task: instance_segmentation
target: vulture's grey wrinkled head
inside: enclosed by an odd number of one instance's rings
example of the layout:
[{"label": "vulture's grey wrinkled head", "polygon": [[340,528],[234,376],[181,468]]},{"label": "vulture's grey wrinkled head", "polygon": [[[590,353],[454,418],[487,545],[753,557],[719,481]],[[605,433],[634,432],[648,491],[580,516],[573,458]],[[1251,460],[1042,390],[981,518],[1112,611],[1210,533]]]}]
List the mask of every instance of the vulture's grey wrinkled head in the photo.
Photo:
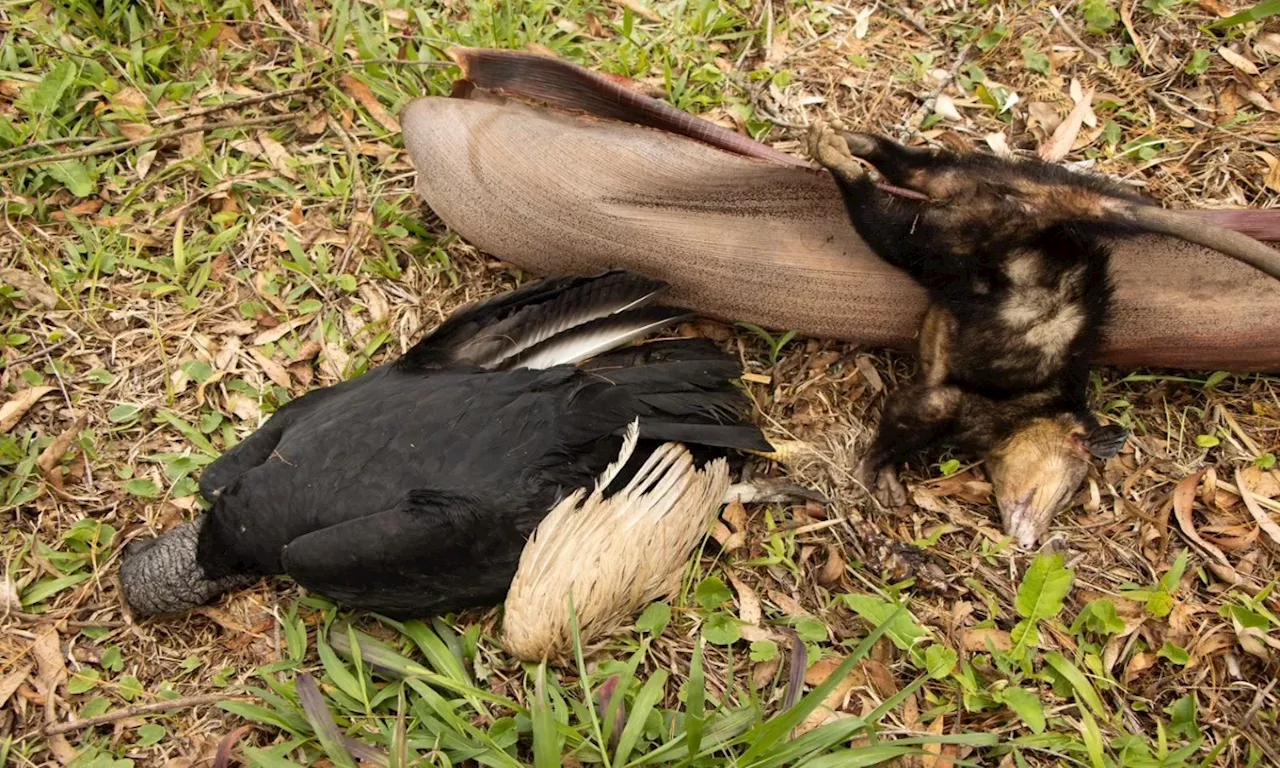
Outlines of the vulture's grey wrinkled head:
[{"label": "vulture's grey wrinkled head", "polygon": [[154,540],[132,543],[125,550],[120,568],[120,580],[125,600],[134,616],[139,618],[179,614],[205,604],[227,590],[252,583],[257,577],[236,575],[214,580],[207,578],[197,559],[197,542],[206,518],[202,517],[182,524]]}]

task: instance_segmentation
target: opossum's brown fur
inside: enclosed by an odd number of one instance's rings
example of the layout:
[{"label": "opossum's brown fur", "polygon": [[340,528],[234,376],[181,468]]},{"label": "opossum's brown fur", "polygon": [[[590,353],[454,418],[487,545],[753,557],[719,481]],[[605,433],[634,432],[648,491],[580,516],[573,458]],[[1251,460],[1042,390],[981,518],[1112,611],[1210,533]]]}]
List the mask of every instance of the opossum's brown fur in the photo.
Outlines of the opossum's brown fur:
[{"label": "opossum's brown fur", "polygon": [[[810,152],[837,177],[852,224],[881,257],[905,270],[929,291],[932,301],[920,334],[921,373],[917,382],[894,395],[886,405],[874,442],[857,473],[865,484],[892,490],[894,467],[925,448],[946,442],[964,451],[986,455],[1006,527],[1024,545],[1034,544],[1055,511],[1067,503],[1087,472],[1090,456],[1113,456],[1128,439],[1125,429],[1101,425],[1086,403],[1089,363],[1101,344],[1110,309],[1109,246],[1104,238],[1137,232],[1133,225],[1111,218],[1111,211],[1143,202],[1110,181],[1039,162],[1007,160],[984,154],[959,154],[912,149],[868,134],[843,134],[821,126],[811,134]],[[929,202],[892,196],[877,188],[852,159],[855,155],[868,161],[892,184],[926,194]]]}]

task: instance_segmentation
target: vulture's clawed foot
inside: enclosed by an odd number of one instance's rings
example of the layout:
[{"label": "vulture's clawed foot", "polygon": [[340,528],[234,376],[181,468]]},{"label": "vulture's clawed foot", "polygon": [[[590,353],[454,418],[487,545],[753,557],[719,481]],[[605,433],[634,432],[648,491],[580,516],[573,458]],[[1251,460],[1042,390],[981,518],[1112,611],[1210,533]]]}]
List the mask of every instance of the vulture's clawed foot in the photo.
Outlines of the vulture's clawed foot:
[{"label": "vulture's clawed foot", "polygon": [[796,503],[814,501],[824,505],[829,504],[830,500],[820,492],[802,485],[774,481],[754,480],[733,484],[727,489],[722,503],[728,504],[735,502],[743,504],[778,503]]}]

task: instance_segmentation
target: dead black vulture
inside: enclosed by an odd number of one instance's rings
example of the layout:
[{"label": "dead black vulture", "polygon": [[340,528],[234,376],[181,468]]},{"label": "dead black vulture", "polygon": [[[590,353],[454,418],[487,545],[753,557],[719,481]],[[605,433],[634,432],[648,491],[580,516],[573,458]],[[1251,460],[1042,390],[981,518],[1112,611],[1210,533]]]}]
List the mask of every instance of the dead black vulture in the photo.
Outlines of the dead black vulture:
[{"label": "dead black vulture", "polygon": [[[543,540],[530,568],[544,575],[559,568],[560,590],[581,575],[622,565],[590,561],[589,546],[634,550],[649,535],[672,536],[654,522],[675,511],[686,516],[680,541],[668,540],[651,568],[671,568],[702,534],[728,485],[726,459],[736,450],[766,452],[773,449],[746,415],[746,398],[736,385],[741,364],[706,339],[674,339],[629,346],[630,341],[690,316],[685,309],[649,304],[666,284],[616,270],[595,277],[549,279],[462,309],[397,360],[350,381],[308,393],[282,407],[259,429],[205,469],[199,492],[212,505],[208,513],[152,540],[130,544],[119,571],[124,598],[135,616],[179,614],[263,576],[286,574],[308,589],[344,604],[398,618],[432,615],[499,603],[507,595],[526,543],[553,507],[566,530],[594,518],[595,531],[552,562],[547,553],[562,545]],[[616,494],[651,510],[647,514],[606,509]],[[616,517],[626,534],[601,537],[599,521]],[[626,579],[668,582],[633,563]],[[634,603],[653,591],[632,586],[627,599]],[[590,591],[591,579],[578,579],[578,589]]]}]

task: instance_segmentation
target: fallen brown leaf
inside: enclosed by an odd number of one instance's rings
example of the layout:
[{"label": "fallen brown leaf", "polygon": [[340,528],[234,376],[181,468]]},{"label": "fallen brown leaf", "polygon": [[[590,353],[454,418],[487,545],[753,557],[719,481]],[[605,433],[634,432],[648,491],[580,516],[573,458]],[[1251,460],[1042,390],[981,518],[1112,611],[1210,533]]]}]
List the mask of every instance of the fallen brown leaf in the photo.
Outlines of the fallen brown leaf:
[{"label": "fallen brown leaf", "polygon": [[298,176],[293,167],[295,161],[283,145],[263,132],[258,135],[257,139],[270,165],[281,175],[291,180],[297,180]]},{"label": "fallen brown leaf", "polygon": [[1091,112],[1091,103],[1094,91],[1089,87],[1082,95],[1066,118],[1057,127],[1048,141],[1039,148],[1039,157],[1048,162],[1059,162],[1067,156],[1073,147],[1086,118]]},{"label": "fallen brown leaf", "polygon": [[1134,654],[1126,668],[1123,677],[1123,683],[1127,685],[1131,684],[1142,672],[1154,666],[1157,662],[1157,658],[1156,654],[1148,652],[1141,652]]},{"label": "fallen brown leaf", "polygon": [[832,544],[828,544],[826,548],[827,552],[827,560],[817,577],[818,583],[826,587],[837,583],[845,573],[846,563],[839,549]]},{"label": "fallen brown leaf", "polygon": [[0,270],[0,281],[24,292],[27,298],[38,303],[48,309],[56,308],[58,301],[57,295],[48,287],[42,279],[24,270],[13,268]]},{"label": "fallen brown leaf", "polygon": [[996,651],[1009,651],[1012,647],[1012,641],[1009,633],[995,628],[967,629],[962,633],[962,643],[965,650],[972,652],[988,652],[988,642]]},{"label": "fallen brown leaf", "polygon": [[768,593],[771,600],[777,606],[788,616],[811,616],[810,612],[805,609],[799,602],[787,595],[776,590],[770,589]]},{"label": "fallen brown leaf", "polygon": [[250,349],[250,354],[261,367],[263,371],[271,381],[282,388],[289,389],[291,385],[291,380],[286,370],[282,365],[267,357],[256,349]]},{"label": "fallen brown leaf", "polygon": [[28,664],[14,670],[0,680],[0,709],[3,709],[5,705],[14,692],[26,681],[34,665]]},{"label": "fallen brown leaf", "polygon": [[728,577],[738,597],[738,605],[739,619],[747,624],[758,625],[762,618],[762,611],[759,598],[751,587],[732,573],[728,573]]},{"label": "fallen brown leaf", "polygon": [[1240,71],[1252,76],[1256,76],[1260,73],[1258,68],[1254,63],[1238,53],[1225,46],[1221,46],[1217,51],[1220,56],[1235,68]]},{"label": "fallen brown leaf", "polygon": [[10,431],[42,397],[55,390],[55,387],[47,386],[38,386],[19,391],[16,395],[0,407],[0,434],[4,434]]},{"label": "fallen brown leaf", "polygon": [[87,415],[81,415],[74,424],[65,430],[41,452],[36,463],[47,478],[60,463],[87,422]]},{"label": "fallen brown leaf", "polygon": [[1229,562],[1224,553],[1215,545],[1203,539],[1195,528],[1192,513],[1192,507],[1199,481],[1204,474],[1203,470],[1181,480],[1175,489],[1173,498],[1175,515],[1180,528],[1184,534],[1216,559],[1223,565],[1230,567]]},{"label": "fallen brown leaf", "polygon": [[1258,503],[1254,495],[1247,486],[1241,470],[1237,469],[1235,475],[1236,483],[1242,500],[1250,513],[1264,532],[1270,536],[1274,542],[1280,543],[1280,526]]},{"label": "fallen brown leaf", "polygon": [[295,329],[307,324],[314,318],[315,314],[309,314],[294,319],[261,332],[250,342],[254,346],[262,346],[279,340]]},{"label": "fallen brown leaf", "polygon": [[399,133],[401,129],[398,122],[383,106],[372,92],[369,87],[351,75],[345,73],[339,77],[339,83],[343,91],[363,106],[377,122],[390,132]]}]

